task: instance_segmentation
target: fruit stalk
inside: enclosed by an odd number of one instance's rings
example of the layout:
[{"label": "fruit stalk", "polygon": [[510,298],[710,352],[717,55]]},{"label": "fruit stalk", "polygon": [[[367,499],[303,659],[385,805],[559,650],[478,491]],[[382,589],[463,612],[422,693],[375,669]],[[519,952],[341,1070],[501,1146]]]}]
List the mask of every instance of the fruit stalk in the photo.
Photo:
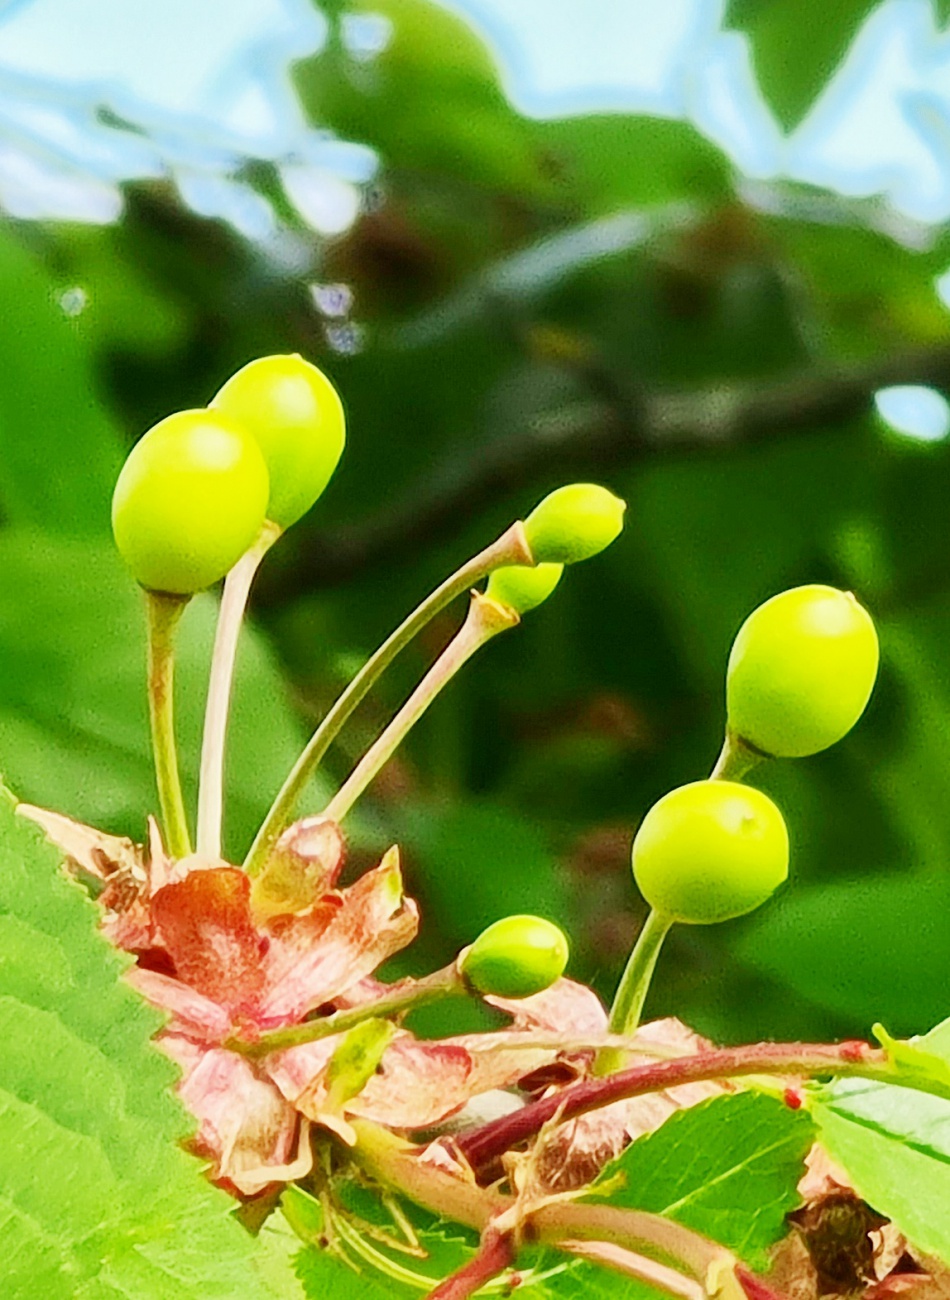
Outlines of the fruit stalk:
[{"label": "fruit stalk", "polygon": [[[612,1005],[607,1032],[620,1036],[631,1037],[636,1032],[657,960],[662,945],[673,924],[673,919],[652,908],[647,916],[627,963]],[[626,1054],[623,1050],[615,1047],[601,1048],[595,1059],[594,1073],[601,1076],[613,1073],[624,1065]]]},{"label": "fruit stalk", "polygon": [[398,984],[379,997],[354,1007],[338,1011],[326,1016],[297,1025],[264,1032],[252,1041],[236,1038],[228,1040],[224,1046],[245,1056],[255,1058],[348,1031],[368,1019],[380,1019],[402,1014],[412,1009],[455,995],[464,995],[468,991],[455,962],[423,978]]},{"label": "fruit stalk", "polygon": [[257,540],[226,576],[219,613],[212,658],[201,751],[197,827],[197,852],[210,860],[220,859],[225,747],[233,678],[239,635],[252,583],[263,557],[281,534],[281,528],[267,520]]},{"label": "fruit stalk", "polygon": [[754,750],[727,728],[722,748],[710,776],[710,780],[742,781],[745,776],[768,756]]},{"label": "fruit stalk", "polygon": [[372,687],[405,646],[446,606],[495,569],[505,565],[534,565],[534,559],[525,537],[524,528],[520,521],[514,524],[491,545],[471,559],[447,579],[418,606],[376,651],[343,691],[311,738],[292,769],[259,830],[244,865],[252,876],[261,870],[281,833],[291,821],[297,804],[307,783],[344,725]]},{"label": "fruit stalk", "polygon": [[153,753],[157,787],[167,848],[174,858],[188,857],[192,850],[179,774],[174,725],[174,654],[176,629],[189,598],[146,590],[148,641],[148,695]]},{"label": "fruit stalk", "polygon": [[474,591],[464,624],[406,702],[366,753],[325,809],[323,815],[340,824],[356,802],[440,692],[479,648],[496,635],[520,622],[517,613]]}]

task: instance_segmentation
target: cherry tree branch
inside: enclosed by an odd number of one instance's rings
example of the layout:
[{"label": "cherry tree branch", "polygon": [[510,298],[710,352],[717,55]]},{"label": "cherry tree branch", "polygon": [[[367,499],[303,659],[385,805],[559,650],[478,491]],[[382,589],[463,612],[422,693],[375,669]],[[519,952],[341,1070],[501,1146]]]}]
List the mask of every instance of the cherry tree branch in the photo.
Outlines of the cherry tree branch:
[{"label": "cherry tree branch", "polygon": [[377,565],[392,565],[438,538],[450,535],[480,508],[503,494],[555,481],[567,471],[597,472],[663,455],[717,450],[821,430],[867,414],[877,389],[896,384],[924,384],[950,391],[950,347],[942,344],[836,366],[817,366],[798,374],[752,383],[726,383],[690,390],[659,390],[637,393],[635,401],[612,399],[601,383],[588,399],[535,418],[527,428],[496,439],[465,456],[452,455],[375,515],[331,531],[299,537],[295,554],[271,575],[261,594],[263,603],[280,602],[290,589],[315,589],[342,582]]},{"label": "cherry tree branch", "polygon": [[[586,1079],[458,1138],[455,1146],[479,1177],[492,1177],[497,1171],[497,1160],[504,1152],[536,1135],[544,1125],[557,1116],[566,1120],[617,1101],[655,1092],[690,1082],[739,1077],[756,1074],[786,1076],[857,1076],[890,1083],[906,1083],[926,1092],[931,1090],[926,1081],[903,1080],[889,1062],[886,1053],[863,1042],[847,1042],[839,1044],[766,1043],[705,1051],[689,1056],[632,1067],[609,1076]],[[944,1095],[934,1083],[932,1090]]]}]

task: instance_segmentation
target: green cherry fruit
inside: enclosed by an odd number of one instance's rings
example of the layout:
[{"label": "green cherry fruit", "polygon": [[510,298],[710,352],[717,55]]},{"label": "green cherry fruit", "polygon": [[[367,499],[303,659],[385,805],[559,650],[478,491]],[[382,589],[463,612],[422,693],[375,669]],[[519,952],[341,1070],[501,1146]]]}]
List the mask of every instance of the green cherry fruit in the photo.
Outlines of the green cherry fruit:
[{"label": "green cherry fruit", "polygon": [[569,949],[566,937],[557,926],[539,917],[528,915],[514,915],[491,924],[459,958],[459,969],[467,983],[482,994],[508,998],[523,998],[544,991],[560,978],[567,964]]},{"label": "green cherry fruit", "polygon": [[490,576],[486,591],[486,596],[522,615],[543,603],[552,593],[560,580],[563,570],[563,564],[542,563],[533,568],[526,566],[507,566],[495,570]]},{"label": "green cherry fruit", "polygon": [[591,484],[570,484],[555,490],[542,500],[528,516],[524,523],[526,536],[533,556],[538,562],[573,563],[596,555],[614,541],[622,529],[626,503],[603,487]]},{"label": "green cherry fruit", "polygon": [[229,379],[211,401],[210,405],[243,425],[257,440],[270,473],[271,493],[267,516],[284,530],[306,513],[324,491],[342,454],[345,441],[345,420],[341,401],[331,381],[316,367],[296,354],[267,356],[250,362]]},{"label": "green cherry fruit", "polygon": [[789,854],[787,830],[781,812],[766,795],[751,787],[729,781],[703,780],[674,789],[650,808],[634,839],[632,862],[634,874],[642,895],[656,911],[673,920],[689,924],[713,924],[743,915],[763,904],[787,877]]},{"label": "green cherry fruit", "polygon": [[257,539],[265,519],[269,490],[267,467],[255,439],[242,426],[214,411],[192,410],[172,414],[149,430],[132,449],[118,477],[112,502],[112,523],[116,546],[139,583],[151,590],[188,596],[213,584],[226,574]]},{"label": "green cherry fruit", "polygon": [[727,673],[727,707],[729,728],[736,736],[769,756],[800,757],[820,752],[843,737],[861,717],[872,691],[879,664],[878,640],[872,619],[852,594],[822,585],[806,585],[780,593],[757,608],[742,625],[731,650]]}]

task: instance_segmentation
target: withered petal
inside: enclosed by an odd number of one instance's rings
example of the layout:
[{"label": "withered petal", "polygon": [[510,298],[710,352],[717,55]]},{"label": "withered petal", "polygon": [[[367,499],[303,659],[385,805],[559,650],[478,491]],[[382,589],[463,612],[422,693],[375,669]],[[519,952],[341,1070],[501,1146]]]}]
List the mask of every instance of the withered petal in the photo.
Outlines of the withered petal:
[{"label": "withered petal", "polygon": [[318,944],[308,937],[306,926],[296,925],[274,933],[263,964],[267,986],[260,1005],[258,1020],[261,1028],[296,1022],[312,1009],[331,1002],[374,971],[388,957],[408,944],[418,929],[418,910],[413,902],[404,898],[397,850],[390,850],[378,867],[362,876],[354,885],[340,893],[341,904],[337,912],[321,932]]},{"label": "withered petal", "polygon": [[254,1016],[265,983],[261,961],[263,938],[251,921],[249,906],[250,881],[245,872],[231,866],[190,871],[183,879],[159,889],[152,900],[152,913],[161,942],[169,953],[180,980],[228,1010],[233,1015]]},{"label": "withered petal", "polygon": [[185,1104],[200,1123],[194,1142],[195,1151],[212,1161],[212,1177],[246,1195],[254,1195],[272,1182],[304,1176],[311,1168],[311,1154],[305,1131],[300,1133],[298,1113],[267,1077],[262,1077],[246,1058],[219,1048],[205,1049],[175,1035],[165,1034],[158,1039],[159,1046],[184,1069],[178,1092]]},{"label": "withered petal", "polygon": [[485,1001],[514,1017],[515,1027],[521,1029],[541,1029],[553,1033],[576,1037],[593,1036],[605,1033],[607,1026],[607,1014],[597,995],[588,987],[575,981],[562,977],[545,991],[523,999],[508,999],[488,996]]},{"label": "withered petal", "polygon": [[160,972],[136,966],[126,972],[125,979],[151,1004],[171,1015],[171,1029],[176,1030],[203,1044],[223,1042],[231,1033],[231,1017],[219,1004],[178,980]]}]

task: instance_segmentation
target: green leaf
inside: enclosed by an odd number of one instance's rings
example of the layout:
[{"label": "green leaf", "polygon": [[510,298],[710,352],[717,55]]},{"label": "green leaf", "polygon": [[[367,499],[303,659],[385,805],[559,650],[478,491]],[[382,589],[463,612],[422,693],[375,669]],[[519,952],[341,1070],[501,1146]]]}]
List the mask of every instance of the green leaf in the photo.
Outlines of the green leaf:
[{"label": "green leaf", "polygon": [[372,77],[362,76],[342,44],[331,43],[319,57],[301,63],[297,75],[301,96],[314,121],[332,126],[343,135],[372,145],[395,176],[426,174],[463,183],[490,215],[482,230],[470,230],[469,244],[479,248],[499,220],[490,203],[495,196],[559,209],[571,217],[600,215],[633,204],[653,204],[671,199],[721,197],[731,189],[731,169],[723,154],[688,123],[617,113],[542,121],[522,115],[507,99],[490,49],[464,19],[427,0],[355,0],[347,9],[385,15],[393,27],[390,41],[372,62]]},{"label": "green leaf", "polygon": [[607,1188],[620,1176],[622,1184],[599,1197],[612,1204],[664,1214],[726,1246],[753,1264],[764,1263],[764,1250],[783,1235],[786,1215],[798,1201],[796,1187],[803,1171],[803,1160],[813,1140],[813,1126],[807,1115],[793,1111],[772,1097],[747,1092],[722,1096],[676,1113],[657,1130],[634,1142],[602,1172],[599,1182]]},{"label": "green leaf", "polygon": [[656,1300],[668,1294],[639,1281],[622,1275],[610,1269],[586,1263],[576,1262],[565,1266],[559,1271],[527,1289],[526,1293],[534,1300]]},{"label": "green leaf", "polygon": [[903,1040],[892,1037],[880,1023],[873,1025],[874,1036],[885,1050],[890,1061],[897,1066],[901,1076],[899,1081],[907,1086],[913,1086],[915,1082],[938,1087],[950,1100],[950,1063],[939,1054],[922,1046],[922,1039]]},{"label": "green leaf", "polygon": [[859,1026],[878,1018],[908,1035],[945,1016],[950,1008],[950,883],[942,876],[877,876],[790,892],[779,905],[752,922],[735,947],[739,957],[758,972],[776,979],[796,996],[817,1000]]},{"label": "green leaf", "polygon": [[421,1288],[415,1290],[400,1286],[381,1274],[377,1276],[365,1271],[359,1272],[325,1250],[310,1246],[303,1248],[296,1258],[294,1268],[308,1300],[381,1300],[391,1300],[395,1296],[422,1295]]},{"label": "green leaf", "polygon": [[[54,539],[13,530],[0,536],[0,760],[8,778],[26,800],[49,806],[101,827],[142,837],[146,813],[156,808],[145,696],[145,626],[142,596],[109,544]],[[303,739],[291,715],[276,664],[260,638],[251,633],[242,640],[236,677],[234,711],[230,731],[225,815],[226,849],[243,850],[295,757]],[[193,803],[216,601],[207,596],[194,599],[183,617],[176,671],[176,700],[186,797]]]},{"label": "green leaf", "polygon": [[559,189],[573,198],[589,216],[676,202],[688,198],[692,203],[726,198],[732,190],[732,172],[724,155],[687,122],[617,113],[579,116],[534,124],[538,143],[558,175]]},{"label": "green leaf", "polygon": [[0,371],[6,378],[0,388],[0,498],[7,521],[36,526],[57,534],[86,535],[108,532],[110,496],[122,458],[120,439],[96,393],[91,364],[75,328],[58,305],[55,285],[42,268],[8,233],[0,237],[0,300],[4,305],[4,327],[0,334]]},{"label": "green leaf", "polygon": [[251,1298],[297,1294],[291,1277],[271,1248],[261,1253],[267,1269],[257,1270],[258,1244],[233,1220],[231,1199],[205,1182],[200,1165],[176,1145],[189,1131],[188,1119],[170,1093],[177,1071],[149,1042],[161,1020],[119,978],[126,962],[96,931],[97,909],[62,871],[59,856],[33,825],[15,814],[13,798],[0,791],[0,1028],[6,1045],[0,1057],[0,1288],[5,1300],[93,1300],[120,1295],[145,1300],[229,1300],[237,1294]]},{"label": "green leaf", "polygon": [[[833,1158],[844,1167],[863,1199],[891,1219],[915,1246],[950,1263],[950,1102],[905,1088],[856,1080],[841,1080],[823,1090],[811,1108],[823,1143]],[[950,1064],[950,1019],[929,1033],[902,1047],[903,1052],[916,1050],[916,1060],[934,1058]]]},{"label": "green leaf", "polygon": [[945,29],[950,22],[950,0],[933,0],[936,21],[939,30]]},{"label": "green leaf", "polygon": [[727,12],[727,25],[746,32],[752,44],[754,65],[762,92],[784,127],[789,130],[799,122],[841,62],[862,22],[876,6],[879,0],[838,0],[830,5],[821,0],[731,0]]}]

